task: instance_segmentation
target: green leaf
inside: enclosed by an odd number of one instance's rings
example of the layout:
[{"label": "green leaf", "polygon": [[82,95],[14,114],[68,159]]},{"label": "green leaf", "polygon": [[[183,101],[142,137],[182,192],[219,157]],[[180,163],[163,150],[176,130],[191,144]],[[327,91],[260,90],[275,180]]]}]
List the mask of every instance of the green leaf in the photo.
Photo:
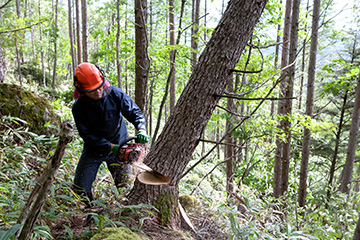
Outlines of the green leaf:
[{"label": "green leaf", "polygon": [[8,240],[12,238],[10,237],[13,237],[16,232],[22,227],[22,224],[17,224],[13,225],[10,229],[5,232],[4,231],[0,232],[0,240]]}]

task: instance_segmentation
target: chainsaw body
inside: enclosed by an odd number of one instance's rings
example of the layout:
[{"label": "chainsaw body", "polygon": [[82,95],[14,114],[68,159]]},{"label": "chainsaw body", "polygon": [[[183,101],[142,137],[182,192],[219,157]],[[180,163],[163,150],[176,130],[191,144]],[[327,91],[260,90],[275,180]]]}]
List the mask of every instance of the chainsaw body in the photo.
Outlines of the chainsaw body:
[{"label": "chainsaw body", "polygon": [[141,144],[131,143],[129,143],[120,147],[119,148],[118,157],[118,161],[123,163],[130,164],[138,161],[141,153],[143,149],[141,145],[140,147]]},{"label": "chainsaw body", "polygon": [[136,136],[127,139],[121,143],[119,145],[119,149],[116,155],[117,161],[120,163],[131,164],[135,162],[138,162],[140,157],[144,152],[145,154],[145,146],[144,144],[136,143],[130,143],[130,141],[137,138]]},{"label": "chainsaw body", "polygon": [[141,162],[146,154],[146,144],[134,143],[130,143],[130,141],[137,138],[136,136],[126,139],[126,140],[119,144],[119,148],[116,157],[117,161],[121,164],[129,164],[132,166],[142,170],[144,172],[137,174],[137,178],[141,183],[149,185],[160,185],[169,184],[171,180],[167,177],[155,171],[146,165]]}]

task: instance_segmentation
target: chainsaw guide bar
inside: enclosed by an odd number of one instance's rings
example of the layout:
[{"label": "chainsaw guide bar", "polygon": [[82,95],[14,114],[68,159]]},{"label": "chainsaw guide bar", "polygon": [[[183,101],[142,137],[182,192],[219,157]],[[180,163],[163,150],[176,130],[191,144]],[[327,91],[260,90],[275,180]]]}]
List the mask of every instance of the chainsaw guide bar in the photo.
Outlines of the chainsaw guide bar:
[{"label": "chainsaw guide bar", "polygon": [[171,183],[171,179],[154,170],[141,162],[144,157],[144,151],[146,155],[146,145],[139,143],[130,143],[131,140],[137,139],[137,136],[134,136],[127,139],[120,143],[116,156],[117,164],[128,164],[139,169],[143,171],[137,175],[137,178],[141,183],[149,185],[163,185]]}]

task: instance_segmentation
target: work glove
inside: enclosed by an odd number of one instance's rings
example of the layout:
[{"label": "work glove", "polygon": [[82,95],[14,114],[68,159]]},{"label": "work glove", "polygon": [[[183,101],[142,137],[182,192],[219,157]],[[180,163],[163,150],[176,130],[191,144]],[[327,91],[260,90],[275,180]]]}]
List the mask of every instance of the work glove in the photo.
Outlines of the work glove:
[{"label": "work glove", "polygon": [[137,133],[136,137],[137,135],[136,143],[145,143],[149,142],[149,136],[147,135],[145,130],[141,130]]},{"label": "work glove", "polygon": [[115,154],[117,154],[119,149],[119,145],[114,145],[112,149],[110,150]]}]

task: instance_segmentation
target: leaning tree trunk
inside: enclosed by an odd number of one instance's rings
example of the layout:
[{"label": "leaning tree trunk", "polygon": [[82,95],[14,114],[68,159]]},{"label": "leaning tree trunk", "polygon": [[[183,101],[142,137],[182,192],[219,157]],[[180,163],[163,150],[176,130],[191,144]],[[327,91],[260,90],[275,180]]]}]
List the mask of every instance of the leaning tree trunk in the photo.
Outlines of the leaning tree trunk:
[{"label": "leaning tree trunk", "polygon": [[179,223],[177,212],[178,184],[185,169],[199,141],[201,134],[212,114],[222,94],[223,94],[229,78],[239,59],[259,19],[266,4],[267,0],[238,0],[229,2],[228,7],[203,52],[188,82],[164,128],[158,139],[143,162],[162,174],[171,178],[171,184],[160,186],[144,185],[136,180],[134,186],[128,197],[131,204],[144,203],[162,207],[159,216],[162,223],[177,228]]},{"label": "leaning tree trunk", "polygon": [[19,224],[23,224],[17,235],[16,239],[22,240],[29,239],[30,237],[35,223],[45,202],[48,193],[51,187],[61,163],[62,158],[65,152],[66,146],[73,138],[73,127],[68,119],[67,121],[62,122],[61,126],[59,139],[54,155],[50,159],[48,163],[46,168],[43,173],[39,178],[24,207],[21,213],[17,222]]}]

